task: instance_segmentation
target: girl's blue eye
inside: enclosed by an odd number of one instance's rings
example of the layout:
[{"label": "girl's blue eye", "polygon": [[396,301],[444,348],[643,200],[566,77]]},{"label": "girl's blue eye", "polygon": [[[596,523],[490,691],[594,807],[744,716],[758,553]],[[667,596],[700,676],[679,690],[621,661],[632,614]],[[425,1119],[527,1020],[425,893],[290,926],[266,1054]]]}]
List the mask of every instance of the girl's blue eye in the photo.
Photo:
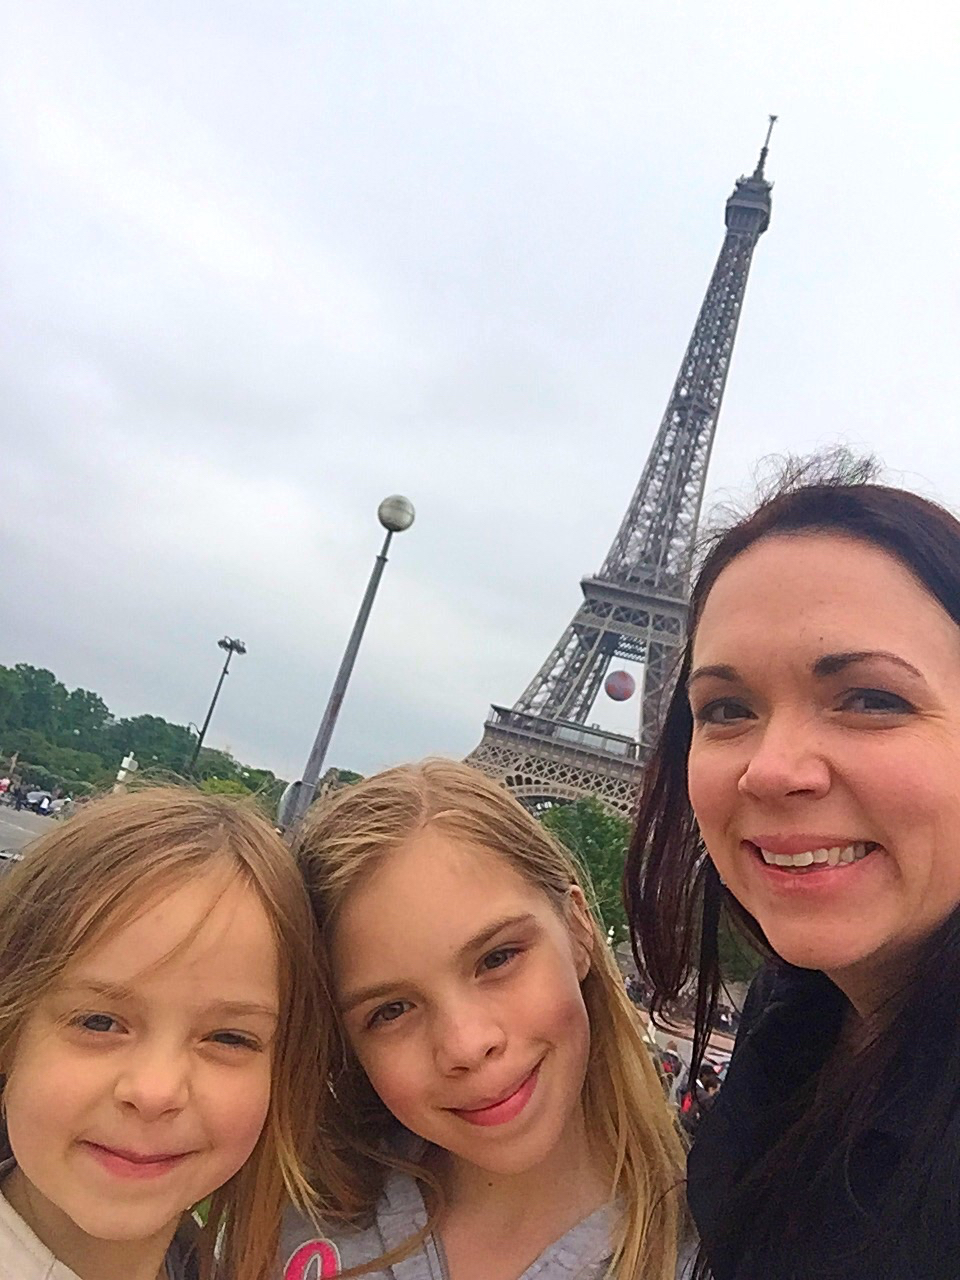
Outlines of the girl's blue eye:
[{"label": "girl's blue eye", "polygon": [[503,968],[514,960],[519,953],[519,949],[515,947],[501,947],[490,952],[483,958],[481,965],[487,972]]},{"label": "girl's blue eye", "polygon": [[116,1028],[118,1024],[114,1018],[109,1015],[97,1013],[81,1014],[73,1020],[73,1024],[88,1032],[95,1033],[107,1033]]},{"label": "girl's blue eye", "polygon": [[369,1018],[367,1024],[369,1029],[387,1023],[394,1022],[404,1014],[408,1007],[408,1002],[398,1000],[379,1007]]},{"label": "girl's blue eye", "polygon": [[230,1048],[260,1051],[261,1047],[260,1043],[252,1037],[235,1031],[219,1031],[211,1034],[208,1038],[215,1044]]}]

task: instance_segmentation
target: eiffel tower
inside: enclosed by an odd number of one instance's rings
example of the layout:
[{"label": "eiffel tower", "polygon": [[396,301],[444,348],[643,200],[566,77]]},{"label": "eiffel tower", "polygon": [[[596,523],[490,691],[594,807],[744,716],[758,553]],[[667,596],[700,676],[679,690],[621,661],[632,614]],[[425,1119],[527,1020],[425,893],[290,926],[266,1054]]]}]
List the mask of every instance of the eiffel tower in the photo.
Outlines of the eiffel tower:
[{"label": "eiffel tower", "polygon": [[[685,636],[693,551],[708,466],[754,249],[770,220],[772,184],[763,175],[775,116],[771,117],[755,172],[738,180],[725,208],[726,235],[657,436],[627,511],[598,575],[582,579],[583,602],[551,653],[513,707],[493,706],[480,743],[467,760],[509,787],[525,805],[535,810],[594,794],[614,810],[631,811],[643,764],[656,739],[662,702]],[[586,722],[614,659],[643,663],[639,737],[600,730]]]}]

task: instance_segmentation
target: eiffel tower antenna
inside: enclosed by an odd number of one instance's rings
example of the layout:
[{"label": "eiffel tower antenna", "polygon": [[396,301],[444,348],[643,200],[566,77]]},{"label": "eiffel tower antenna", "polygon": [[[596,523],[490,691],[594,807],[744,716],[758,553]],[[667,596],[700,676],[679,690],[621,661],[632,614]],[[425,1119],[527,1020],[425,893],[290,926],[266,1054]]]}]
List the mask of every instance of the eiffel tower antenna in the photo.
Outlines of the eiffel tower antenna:
[{"label": "eiffel tower antenna", "polygon": [[[584,599],[564,633],[513,707],[493,706],[481,740],[468,761],[507,785],[529,808],[539,808],[593,794],[615,809],[631,810],[642,766],[657,737],[661,706],[685,635],[693,553],[708,466],[754,249],[770,221],[772,184],[763,176],[775,115],[771,117],[754,174],[738,179],[726,204],[724,240],[664,415],[638,485],[599,573],[580,582]],[[638,737],[604,731],[587,723],[611,664],[616,658],[644,664]]]},{"label": "eiffel tower antenna", "polygon": [[770,140],[774,126],[778,119],[778,115],[772,114],[768,116],[768,128],[765,140],[761,150],[757,165],[753,175],[753,179],[763,179],[766,160],[768,153]]}]

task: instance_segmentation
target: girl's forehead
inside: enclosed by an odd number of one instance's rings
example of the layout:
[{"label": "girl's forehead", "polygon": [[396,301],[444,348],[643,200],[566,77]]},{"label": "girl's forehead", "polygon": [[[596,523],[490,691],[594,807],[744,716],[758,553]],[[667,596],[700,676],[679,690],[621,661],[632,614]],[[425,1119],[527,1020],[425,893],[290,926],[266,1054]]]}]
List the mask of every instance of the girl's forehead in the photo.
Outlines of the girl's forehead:
[{"label": "girl's forehead", "polygon": [[523,875],[506,855],[438,827],[426,827],[390,852],[376,867],[347,894],[339,912],[337,934],[364,930],[368,921],[389,919],[399,925],[402,919],[451,923],[452,919],[487,911],[496,903],[519,902],[550,904],[548,892]]},{"label": "girl's forehead", "polygon": [[126,897],[101,919],[96,911],[87,917],[96,925],[67,967],[72,970],[103,964],[131,978],[198,951],[211,951],[225,944],[237,920],[247,929],[272,931],[264,906],[252,887],[218,867],[198,876],[168,878],[158,884]]},{"label": "girl's forehead", "polygon": [[505,857],[481,847],[436,835],[401,846],[377,868],[376,874],[346,896],[332,933],[330,956],[339,999],[354,998],[357,991],[403,980],[425,988],[443,980],[443,976],[474,964],[482,950],[530,932],[557,937],[565,927],[552,896],[519,874]]}]

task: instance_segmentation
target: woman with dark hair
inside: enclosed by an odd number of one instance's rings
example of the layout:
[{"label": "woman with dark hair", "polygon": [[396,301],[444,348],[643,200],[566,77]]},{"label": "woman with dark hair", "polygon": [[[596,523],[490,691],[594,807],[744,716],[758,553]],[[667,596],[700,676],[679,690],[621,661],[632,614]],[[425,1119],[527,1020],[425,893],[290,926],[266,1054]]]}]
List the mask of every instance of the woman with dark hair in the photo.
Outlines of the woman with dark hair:
[{"label": "woman with dark hair", "polygon": [[698,1273],[719,1280],[807,1280],[819,1276],[863,1280],[960,1277],[960,522],[934,502],[872,482],[867,464],[859,470],[796,477],[711,543],[692,594],[689,636],[660,740],[647,773],[625,880],[638,964],[654,993],[654,1013],[697,978],[693,1075],[702,1059],[720,986],[718,936],[732,926],[769,958],[750,992],[724,1086],[699,1128],[687,1171],[690,1203],[703,1243]]}]

